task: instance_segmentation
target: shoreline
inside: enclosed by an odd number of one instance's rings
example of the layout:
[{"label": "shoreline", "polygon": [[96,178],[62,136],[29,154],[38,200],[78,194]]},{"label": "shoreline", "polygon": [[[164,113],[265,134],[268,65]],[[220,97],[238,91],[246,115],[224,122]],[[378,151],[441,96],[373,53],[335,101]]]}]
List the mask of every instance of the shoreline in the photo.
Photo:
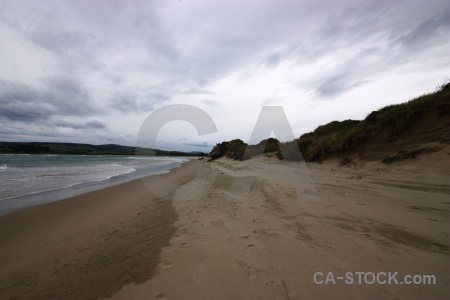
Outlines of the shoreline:
[{"label": "shoreline", "polygon": [[80,183],[76,183],[66,187],[47,190],[0,200],[0,216],[8,214],[12,212],[31,207],[43,204],[50,203],[81,195],[87,193],[103,189],[124,183],[154,175],[159,175],[168,173],[170,170],[178,168],[191,159],[186,159],[186,161],[172,163],[168,166],[159,167],[155,167],[151,170],[136,170],[132,172],[124,174],[116,175],[106,179],[97,181]]},{"label": "shoreline", "polygon": [[[25,209],[0,217],[0,241],[4,247],[0,248],[0,298],[32,299],[36,298],[93,299],[316,299],[344,298],[348,299],[445,298],[448,292],[450,261],[449,229],[450,221],[448,172],[450,164],[447,145],[443,150],[409,161],[387,165],[377,162],[362,162],[340,167],[336,161],[313,164],[295,163],[262,157],[244,161],[220,159],[211,162],[192,160],[162,176],[178,186],[166,186],[152,176],[64,200]],[[363,271],[368,272],[397,272],[401,275],[436,275],[436,284],[429,285],[331,284],[316,284],[313,280],[315,272],[333,272],[335,276]],[[316,192],[318,197],[314,202],[306,199]]]},{"label": "shoreline", "polygon": [[166,245],[175,231],[173,224],[177,217],[171,202],[160,198],[157,194],[173,195],[174,190],[166,187],[161,188],[152,192],[144,185],[143,180],[153,181],[159,176],[179,186],[191,180],[196,175],[198,162],[191,160],[165,174],[149,176],[65,199],[22,209],[0,216],[0,263],[2,267],[0,271],[0,298],[7,299],[16,297],[20,299],[42,298],[95,299],[112,295],[126,283],[146,281],[153,276],[161,248]]}]

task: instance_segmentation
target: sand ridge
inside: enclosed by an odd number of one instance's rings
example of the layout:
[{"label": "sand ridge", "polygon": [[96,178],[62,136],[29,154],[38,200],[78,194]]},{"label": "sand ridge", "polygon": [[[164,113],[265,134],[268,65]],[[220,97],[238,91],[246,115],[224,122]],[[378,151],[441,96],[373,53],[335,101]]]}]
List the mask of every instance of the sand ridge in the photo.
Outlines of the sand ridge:
[{"label": "sand ridge", "polygon": [[[448,296],[450,260],[449,231],[450,226],[449,145],[441,150],[412,161],[396,162],[388,165],[377,162],[357,162],[340,167],[337,161],[328,161],[321,164],[296,163],[261,157],[241,162],[222,158],[213,162],[191,161],[163,176],[168,181],[178,186],[163,185],[153,177],[134,181],[60,201],[22,210],[0,217],[0,299],[283,299],[421,299],[425,298],[444,299]],[[332,272],[337,276],[359,271],[368,272],[397,272],[401,275],[436,275],[437,285],[337,284],[319,285],[312,280],[316,272]]]},{"label": "sand ridge", "polygon": [[[163,248],[157,275],[146,283],[126,285],[113,299],[323,299],[331,298],[363,299],[419,299],[424,297],[445,298],[448,294],[449,272],[449,218],[450,212],[448,174],[436,173],[433,168],[448,163],[447,148],[436,155],[436,164],[432,166],[425,158],[416,168],[424,172],[411,172],[411,163],[388,166],[377,162],[338,168],[336,162],[307,165],[319,201],[303,201],[295,191],[308,189],[311,185],[301,186],[307,178],[303,164],[284,162],[262,158],[242,162],[220,159],[208,164],[193,180],[175,192],[174,203],[178,218],[175,224],[177,230],[168,247]],[[315,272],[333,272],[338,275],[357,271],[374,272],[398,272],[402,275],[433,274],[437,276],[437,285],[347,285],[339,282],[335,285],[318,285],[313,282]]]}]

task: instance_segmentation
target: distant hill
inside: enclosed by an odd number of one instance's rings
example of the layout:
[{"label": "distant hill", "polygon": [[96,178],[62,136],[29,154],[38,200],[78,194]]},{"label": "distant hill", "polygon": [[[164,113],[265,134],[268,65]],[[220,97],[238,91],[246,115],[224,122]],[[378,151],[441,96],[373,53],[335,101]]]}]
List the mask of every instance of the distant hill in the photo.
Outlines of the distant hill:
[{"label": "distant hill", "polygon": [[[405,103],[387,106],[377,111],[370,112],[364,120],[354,120],[334,121],[318,127],[312,132],[306,133],[293,141],[281,144],[275,139],[263,141],[257,145],[248,145],[240,140],[220,143],[215,146],[210,154],[211,158],[218,158],[222,156],[240,160],[244,159],[244,153],[249,158],[253,153],[258,154],[262,152],[260,148],[267,144],[263,153],[272,153],[282,159],[283,155],[279,152],[279,146],[298,147],[306,161],[319,161],[334,157],[338,157],[343,164],[354,158],[366,160],[383,160],[387,162],[404,157],[415,156],[423,152],[428,152],[438,150],[439,146],[430,148],[419,146],[431,143],[444,144],[450,144],[450,83],[443,85],[435,92],[418,97]],[[289,150],[284,154],[290,155]]]},{"label": "distant hill", "polygon": [[[99,145],[68,143],[56,143],[34,142],[27,143],[17,142],[0,142],[0,153],[27,154],[65,154],[88,155],[136,155],[136,147],[118,145],[114,144]],[[139,155],[172,156],[207,156],[207,154],[200,152],[194,152],[168,151],[156,149],[139,148]]]}]

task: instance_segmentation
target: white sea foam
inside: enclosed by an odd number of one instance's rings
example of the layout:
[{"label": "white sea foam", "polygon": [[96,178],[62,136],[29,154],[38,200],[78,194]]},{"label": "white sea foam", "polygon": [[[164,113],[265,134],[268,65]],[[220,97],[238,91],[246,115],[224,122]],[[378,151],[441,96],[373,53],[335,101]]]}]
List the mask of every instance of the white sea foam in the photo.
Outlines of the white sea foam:
[{"label": "white sea foam", "polygon": [[95,183],[110,180],[122,176],[134,176],[130,174],[137,172],[135,176],[144,176],[156,172],[163,172],[175,166],[180,162],[179,158],[152,157],[151,159],[137,160],[131,160],[127,157],[123,156],[86,156],[81,159],[79,155],[33,155],[29,156],[15,155],[9,156],[0,154],[0,170],[1,174],[0,187],[0,200],[8,199],[43,192],[67,188],[82,184]]}]

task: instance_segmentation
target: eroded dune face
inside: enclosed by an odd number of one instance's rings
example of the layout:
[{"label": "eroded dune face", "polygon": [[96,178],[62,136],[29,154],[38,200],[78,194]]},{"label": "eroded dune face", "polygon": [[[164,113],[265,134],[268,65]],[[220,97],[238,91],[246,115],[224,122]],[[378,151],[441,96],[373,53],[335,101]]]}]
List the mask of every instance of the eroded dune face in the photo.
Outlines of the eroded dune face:
[{"label": "eroded dune face", "polygon": [[[450,191],[446,178],[440,171],[440,165],[449,163],[447,146],[443,150],[418,158],[413,164],[409,161],[387,165],[380,162],[359,162],[340,167],[338,160],[312,164],[281,162],[275,158],[260,157],[241,162],[223,158],[205,164],[207,168],[193,180],[176,191],[173,202],[179,218],[175,223],[178,230],[167,248],[163,249],[157,275],[144,284],[126,285],[113,299],[171,298],[226,299],[237,297],[251,299],[279,298],[284,299],[347,297],[353,298],[410,297],[421,295],[445,296],[446,290],[445,278],[449,265],[448,225],[449,214],[447,197]],[[344,276],[346,272],[399,272],[398,279],[407,274],[434,274],[438,279],[436,286],[412,285],[347,284],[338,280],[335,285],[314,283],[314,274],[332,272],[337,276]],[[305,197],[308,192],[318,198]]]},{"label": "eroded dune face", "polygon": [[[0,235],[3,245],[0,256],[2,284],[0,291],[3,298],[61,297],[69,299],[94,299],[111,297],[115,299],[193,299],[324,298],[445,297],[448,290],[445,280],[449,267],[448,229],[450,224],[448,172],[450,166],[448,145],[441,145],[443,149],[411,159],[386,163],[354,160],[343,167],[337,159],[316,163],[281,161],[274,157],[261,156],[243,161],[222,158],[214,161],[193,160],[161,177],[174,185],[168,187],[144,184],[153,177],[134,181],[49,204],[33,207],[0,217]],[[437,280],[435,285],[367,284],[350,284],[337,280],[336,284],[326,284],[329,274],[340,277],[365,271],[368,275],[397,272],[399,281],[406,275],[433,275]]]}]

